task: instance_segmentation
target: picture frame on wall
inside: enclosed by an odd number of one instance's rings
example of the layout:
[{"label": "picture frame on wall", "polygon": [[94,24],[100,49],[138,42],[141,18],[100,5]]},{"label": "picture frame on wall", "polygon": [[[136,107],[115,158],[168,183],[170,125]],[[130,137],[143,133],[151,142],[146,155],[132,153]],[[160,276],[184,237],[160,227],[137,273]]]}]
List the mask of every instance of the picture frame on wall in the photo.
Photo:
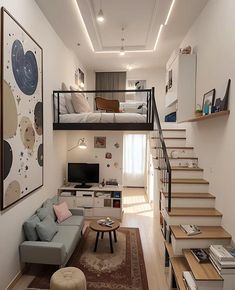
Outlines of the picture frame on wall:
[{"label": "picture frame on wall", "polygon": [[216,93],[215,89],[213,89],[204,94],[203,98],[203,102],[202,107],[203,115],[206,115],[211,114],[213,109],[215,97],[215,91]]},{"label": "picture frame on wall", "polygon": [[102,137],[96,136],[94,138],[94,148],[106,148],[106,137]]},{"label": "picture frame on wall", "polygon": [[32,37],[6,9],[2,6],[1,11],[1,66],[2,70],[0,82],[1,92],[0,100],[1,104],[1,111],[0,115],[1,123],[1,173],[1,210],[8,208],[31,193],[39,188],[43,185],[43,51],[41,47]]}]

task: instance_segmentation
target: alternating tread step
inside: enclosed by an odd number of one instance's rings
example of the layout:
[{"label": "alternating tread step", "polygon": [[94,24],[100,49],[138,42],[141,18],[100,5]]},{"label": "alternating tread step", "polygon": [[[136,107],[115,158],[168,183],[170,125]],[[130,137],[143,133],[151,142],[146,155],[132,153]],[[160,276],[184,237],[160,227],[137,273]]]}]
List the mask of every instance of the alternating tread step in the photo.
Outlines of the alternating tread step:
[{"label": "alternating tread step", "polygon": [[[203,171],[203,169],[198,167],[191,167],[175,166],[171,166],[171,170],[176,171]],[[185,157],[185,159],[191,159],[191,157]],[[182,158],[177,158],[180,159]]]},{"label": "alternating tread step", "polygon": [[202,179],[194,179],[182,178],[178,178],[176,179],[172,179],[171,182],[173,184],[208,184],[210,183],[206,180]]},{"label": "alternating tread step", "polygon": [[170,226],[172,234],[174,235],[175,239],[199,239],[231,239],[231,236],[223,227],[219,226],[198,226],[201,231],[201,233],[196,235],[190,236],[189,236],[180,228],[181,227],[177,225],[175,226]]},{"label": "alternating tread step", "polygon": [[[182,140],[186,140],[186,137],[163,137],[163,139],[171,139]],[[151,139],[158,139],[161,137],[151,137]]]},{"label": "alternating tread step", "polygon": [[180,290],[185,290],[187,289],[184,282],[182,273],[184,272],[182,271],[190,271],[190,269],[186,259],[183,257],[173,257],[169,260],[171,260],[172,267],[175,275],[176,281]]},{"label": "alternating tread step", "polygon": [[[182,160],[187,159],[198,160],[198,157],[176,157],[178,158],[172,157],[167,157],[172,160],[184,159]],[[153,159],[158,159],[158,157],[153,157]],[[164,158],[163,156],[162,158]]]},{"label": "alternating tread step", "polygon": [[194,216],[207,217],[211,216],[212,217],[221,217],[222,215],[219,211],[214,208],[182,208],[178,207],[176,208],[171,208],[171,211],[169,212],[168,213],[169,216]]},{"label": "alternating tread step", "polygon": [[[189,150],[193,150],[194,148],[195,147],[185,146],[167,146],[166,149],[176,149]],[[152,149],[158,149],[162,147],[158,147],[154,146],[156,147],[152,147]]]},{"label": "alternating tread step", "polygon": [[192,272],[194,277],[196,281],[223,281],[223,279],[218,273],[214,267],[210,262],[206,263],[198,263],[194,256],[193,255],[190,250],[184,250],[183,252],[186,259]]},{"label": "alternating tread step", "polygon": [[[208,199],[215,199],[215,196],[209,193],[190,193],[192,192],[187,193],[181,192],[183,193],[173,192],[171,194],[172,199],[173,198],[190,198],[194,199],[192,198]],[[166,198],[168,197],[168,193],[167,192],[163,192],[164,197]]]}]

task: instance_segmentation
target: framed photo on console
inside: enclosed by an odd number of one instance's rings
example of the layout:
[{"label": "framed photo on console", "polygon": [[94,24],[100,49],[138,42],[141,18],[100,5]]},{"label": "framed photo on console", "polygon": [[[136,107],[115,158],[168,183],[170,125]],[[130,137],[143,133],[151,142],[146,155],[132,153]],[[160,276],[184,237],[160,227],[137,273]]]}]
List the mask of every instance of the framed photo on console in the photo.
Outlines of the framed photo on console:
[{"label": "framed photo on console", "polygon": [[207,115],[212,113],[212,109],[214,105],[215,95],[215,89],[213,89],[208,92],[204,94],[203,98],[203,102],[202,107],[203,115]]},{"label": "framed photo on console", "polygon": [[11,206],[23,198],[43,185],[43,77],[43,67],[42,63],[43,57],[43,52],[41,47],[32,37],[14,18],[7,10],[2,7],[1,12],[1,79],[0,81],[1,91],[0,103],[1,109],[0,115],[1,125],[1,209],[3,210]]}]

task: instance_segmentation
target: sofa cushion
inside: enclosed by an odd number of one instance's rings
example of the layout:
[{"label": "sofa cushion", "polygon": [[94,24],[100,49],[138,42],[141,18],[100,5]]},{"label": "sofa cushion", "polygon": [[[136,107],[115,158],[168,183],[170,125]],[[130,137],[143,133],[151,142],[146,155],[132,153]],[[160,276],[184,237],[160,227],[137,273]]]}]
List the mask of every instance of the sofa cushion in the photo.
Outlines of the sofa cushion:
[{"label": "sofa cushion", "polygon": [[44,207],[48,208],[49,212],[49,213],[55,222],[56,218],[56,217],[53,207],[53,205],[58,203],[58,196],[54,196],[53,198],[48,199],[43,203],[43,207]]},{"label": "sofa cushion", "polygon": [[43,221],[39,222],[36,226],[36,230],[41,241],[51,241],[54,236],[58,231],[58,227],[57,225],[50,215],[46,216]]},{"label": "sofa cushion", "polygon": [[39,217],[40,221],[44,220],[45,217],[51,214],[50,213],[50,212],[48,207],[41,207],[43,208],[39,208],[36,212],[37,216]]},{"label": "sofa cushion", "polygon": [[41,222],[40,221],[39,217],[35,214],[29,218],[24,222],[23,227],[25,236],[28,241],[35,241],[39,240],[39,237],[36,230],[36,225]]},{"label": "sofa cushion", "polygon": [[61,225],[57,228],[59,228],[59,230],[54,237],[53,236],[52,242],[61,243],[65,246],[66,254],[69,255],[71,254],[71,250],[72,252],[75,248],[77,244],[79,237],[79,228],[76,226],[63,226]]},{"label": "sofa cushion", "polygon": [[67,204],[65,203],[67,202],[63,202],[57,205],[53,205],[54,210],[57,218],[57,222],[60,223],[66,220],[67,219],[72,216],[72,214],[68,208]]},{"label": "sofa cushion", "polygon": [[65,226],[79,226],[83,225],[84,219],[84,217],[83,216],[79,216],[73,215],[64,221],[60,223],[60,225]]}]

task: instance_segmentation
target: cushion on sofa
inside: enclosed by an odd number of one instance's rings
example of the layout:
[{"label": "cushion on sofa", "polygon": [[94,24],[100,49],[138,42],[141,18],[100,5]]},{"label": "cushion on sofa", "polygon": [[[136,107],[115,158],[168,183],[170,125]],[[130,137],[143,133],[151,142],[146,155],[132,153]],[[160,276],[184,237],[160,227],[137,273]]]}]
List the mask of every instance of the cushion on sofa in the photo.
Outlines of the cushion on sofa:
[{"label": "cushion on sofa", "polygon": [[24,222],[23,227],[25,236],[28,241],[35,241],[39,240],[39,237],[36,230],[36,225],[41,222],[40,221],[39,217],[35,214],[29,218]]},{"label": "cushion on sofa", "polygon": [[70,217],[72,216],[72,214],[69,210],[67,205],[66,202],[63,202],[57,205],[53,205],[54,210],[57,218],[57,222],[60,223],[64,221]]},{"label": "cushion on sofa", "polygon": [[51,241],[54,236],[58,231],[58,227],[57,225],[50,215],[46,216],[43,221],[39,222],[36,226],[36,230],[39,237],[41,241]]},{"label": "cushion on sofa", "polygon": [[80,237],[80,231],[79,231],[77,226],[61,226],[61,225],[57,228],[59,228],[59,230],[55,235],[52,240],[52,242],[58,243],[62,243],[65,247],[65,248],[67,255],[70,255],[71,253],[75,248],[77,244]]},{"label": "cushion on sofa", "polygon": [[40,221],[44,220],[45,217],[49,215],[50,215],[50,211],[48,207],[41,207],[43,208],[39,208],[36,212],[37,216],[39,217]]},{"label": "cushion on sofa", "polygon": [[60,225],[65,226],[79,226],[83,225],[84,221],[84,217],[82,216],[77,216],[73,215],[64,221],[60,223]]},{"label": "cushion on sofa", "polygon": [[54,210],[53,205],[58,203],[58,196],[54,196],[53,198],[48,199],[43,203],[43,207],[44,207],[48,208],[49,212],[49,213],[54,220],[56,220],[56,216]]}]

